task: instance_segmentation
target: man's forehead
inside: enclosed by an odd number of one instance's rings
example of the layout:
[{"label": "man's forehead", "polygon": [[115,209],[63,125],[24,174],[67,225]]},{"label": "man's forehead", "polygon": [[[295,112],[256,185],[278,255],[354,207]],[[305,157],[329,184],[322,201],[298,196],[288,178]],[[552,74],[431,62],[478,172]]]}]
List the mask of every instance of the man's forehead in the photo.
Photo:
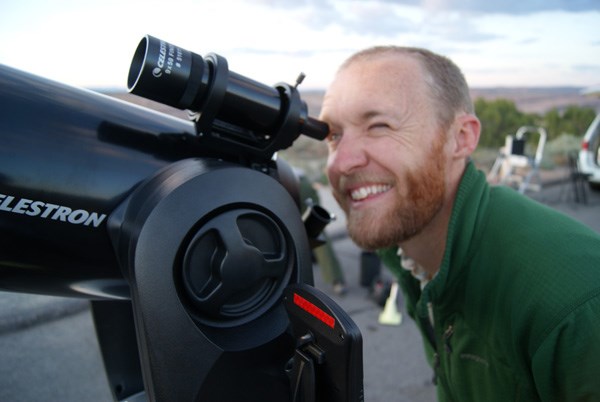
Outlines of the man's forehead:
[{"label": "man's forehead", "polygon": [[409,95],[413,97],[418,95],[414,92],[422,92],[423,86],[419,65],[409,56],[395,55],[387,57],[379,57],[356,61],[339,71],[334,80],[325,93],[323,100],[323,114],[327,115],[329,109],[344,108],[348,106],[366,106],[371,105],[376,109],[380,109],[379,102],[383,105],[393,99],[397,101],[399,97]]},{"label": "man's forehead", "polygon": [[410,55],[398,54],[386,54],[370,58],[360,59],[348,65],[339,71],[331,85],[328,92],[340,92],[357,87],[361,87],[363,91],[367,90],[388,91],[409,90],[419,83],[423,81],[423,72],[419,61]]}]

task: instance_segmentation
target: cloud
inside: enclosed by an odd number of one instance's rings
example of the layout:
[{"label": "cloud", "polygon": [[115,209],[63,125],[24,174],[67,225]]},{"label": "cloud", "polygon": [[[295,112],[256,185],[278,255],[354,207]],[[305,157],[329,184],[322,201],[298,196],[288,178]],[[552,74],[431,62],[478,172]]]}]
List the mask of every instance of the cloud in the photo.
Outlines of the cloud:
[{"label": "cloud", "polygon": [[600,10],[600,5],[598,0],[515,0],[493,1],[469,0],[381,0],[396,4],[402,4],[421,7],[429,11],[453,11],[492,14],[527,14],[546,11],[561,11],[572,12],[595,11]]},{"label": "cloud", "polygon": [[572,66],[575,71],[584,72],[592,72],[600,75],[600,64],[576,64]]},{"label": "cloud", "polygon": [[491,33],[486,27],[476,23],[477,18],[493,16],[518,16],[523,17],[543,12],[558,11],[575,12],[595,10],[600,12],[600,2],[596,0],[515,0],[493,1],[471,0],[251,0],[255,4],[270,8],[274,8],[293,16],[294,20],[310,29],[326,33],[334,31],[346,34],[349,40],[370,38],[391,41],[402,40],[407,36],[421,35],[424,41],[430,43],[442,40],[472,43],[501,39],[504,33]]},{"label": "cloud", "polygon": [[426,15],[420,24],[419,34],[427,36],[431,40],[439,39],[445,42],[467,43],[475,43],[493,40],[500,37],[496,34],[482,31],[473,19],[465,19],[458,13],[438,13]]},{"label": "cloud", "polygon": [[[527,14],[548,11],[582,12],[587,11],[600,11],[600,3],[596,0],[513,0],[493,1],[471,0],[370,0],[368,1],[351,1],[346,3],[359,3],[372,7],[376,7],[384,4],[393,5],[401,5],[422,8],[429,11],[466,12],[492,14]],[[331,10],[335,4],[343,3],[345,0],[251,0],[256,4],[287,9],[310,7],[323,11]]]},{"label": "cloud", "polygon": [[[326,19],[322,21],[330,25],[336,25],[346,32],[361,35],[384,36],[392,36],[399,33],[414,31],[418,28],[416,23],[408,14],[406,8],[378,1],[369,1],[363,2],[353,1],[355,2],[338,3],[336,7],[329,8],[329,13],[325,15]],[[311,15],[306,14],[308,18],[305,22],[313,21],[315,14],[322,14],[322,9],[312,9]]]},{"label": "cloud", "polygon": [[[246,48],[232,48],[231,51],[242,54],[248,54],[260,56],[279,56],[286,57],[301,58],[312,57],[320,54],[324,52],[338,52],[341,50],[339,48],[331,49],[297,49],[293,50],[279,49],[268,49]],[[352,51],[355,49],[346,49],[346,51]]]}]

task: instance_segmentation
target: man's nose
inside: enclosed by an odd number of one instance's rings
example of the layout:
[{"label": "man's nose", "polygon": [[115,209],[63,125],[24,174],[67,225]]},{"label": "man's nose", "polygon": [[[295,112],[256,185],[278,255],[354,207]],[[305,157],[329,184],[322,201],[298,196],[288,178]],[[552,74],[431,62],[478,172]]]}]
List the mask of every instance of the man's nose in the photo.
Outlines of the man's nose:
[{"label": "man's nose", "polygon": [[329,152],[328,161],[328,170],[333,172],[334,171],[340,174],[350,174],[356,169],[363,167],[367,164],[368,159],[365,150],[364,145],[360,139],[349,135],[344,135],[340,140],[335,150]]}]

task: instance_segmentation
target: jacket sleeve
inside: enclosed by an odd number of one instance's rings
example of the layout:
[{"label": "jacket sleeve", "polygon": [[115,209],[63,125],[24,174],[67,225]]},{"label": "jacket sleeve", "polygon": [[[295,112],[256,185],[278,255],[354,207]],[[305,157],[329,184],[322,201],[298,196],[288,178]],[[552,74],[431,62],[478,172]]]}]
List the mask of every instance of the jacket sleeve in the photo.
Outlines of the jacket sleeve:
[{"label": "jacket sleeve", "polygon": [[550,329],[533,356],[532,361],[532,370],[538,393],[542,401],[580,402],[587,401],[600,401],[600,294],[595,294],[592,298],[577,306],[556,326]]}]

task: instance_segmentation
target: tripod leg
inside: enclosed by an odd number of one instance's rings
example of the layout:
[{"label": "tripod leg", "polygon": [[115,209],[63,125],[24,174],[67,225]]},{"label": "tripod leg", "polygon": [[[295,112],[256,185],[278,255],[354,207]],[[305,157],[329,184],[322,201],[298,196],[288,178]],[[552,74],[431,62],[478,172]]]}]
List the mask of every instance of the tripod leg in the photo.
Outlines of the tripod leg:
[{"label": "tripod leg", "polygon": [[313,360],[306,354],[300,350],[297,349],[294,358],[294,364],[291,375],[293,396],[292,397],[292,402],[315,402],[316,385],[315,380],[315,372]]}]

